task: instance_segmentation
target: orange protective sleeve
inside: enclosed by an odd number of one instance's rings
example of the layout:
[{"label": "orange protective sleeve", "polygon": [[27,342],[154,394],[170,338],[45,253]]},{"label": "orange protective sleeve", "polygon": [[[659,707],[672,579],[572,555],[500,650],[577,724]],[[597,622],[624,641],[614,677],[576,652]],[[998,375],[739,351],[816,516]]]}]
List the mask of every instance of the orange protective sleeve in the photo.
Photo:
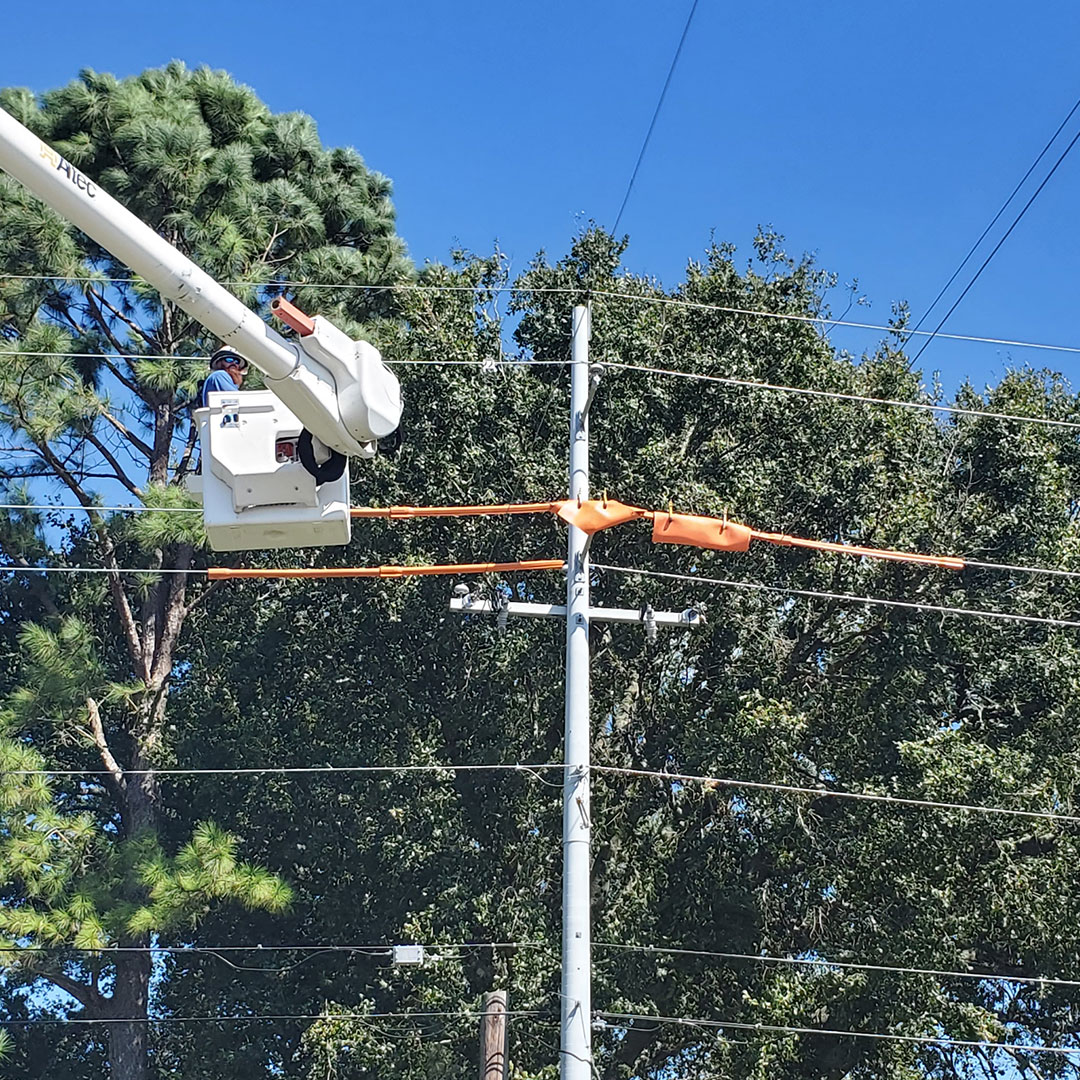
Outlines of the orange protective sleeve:
[{"label": "orange protective sleeve", "polygon": [[751,538],[750,527],[734,522],[726,522],[717,518],[668,513],[657,511],[653,515],[653,527],[652,538],[654,543],[667,543],[682,544],[717,550],[741,552],[748,550]]},{"label": "orange protective sleeve", "polygon": [[936,556],[885,549],[880,549],[823,541],[818,541],[782,534],[768,533],[751,530],[752,538],[783,546],[793,546],[848,555],[935,566],[941,568],[960,571],[966,566],[964,560],[956,557]]},{"label": "orange protective sleeve", "polygon": [[506,514],[531,514],[556,512],[559,503],[523,503],[521,504],[503,504],[430,507],[396,506],[383,508],[363,507],[353,507],[350,511],[350,516],[357,519],[368,518],[385,518],[393,520],[428,517],[484,516]]}]

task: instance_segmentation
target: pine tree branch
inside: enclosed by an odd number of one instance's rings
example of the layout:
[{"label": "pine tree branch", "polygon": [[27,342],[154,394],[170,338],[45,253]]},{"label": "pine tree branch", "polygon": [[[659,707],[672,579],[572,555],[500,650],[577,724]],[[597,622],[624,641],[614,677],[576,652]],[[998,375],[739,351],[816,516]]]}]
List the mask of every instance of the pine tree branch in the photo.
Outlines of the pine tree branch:
[{"label": "pine tree branch", "polygon": [[87,697],[86,704],[92,737],[115,789],[118,794],[122,795],[126,787],[124,771],[115,758],[109,748],[98,704],[92,697]]},{"label": "pine tree branch", "polygon": [[[34,592],[49,615],[56,616],[60,613],[52,597],[48,592],[47,581],[48,575],[35,574],[31,576],[29,586]],[[36,569],[23,555],[16,555],[11,557],[15,564],[31,570]]]},{"label": "pine tree branch", "polygon": [[109,568],[115,572],[106,575],[133,663],[145,681],[150,678],[133,612],[123,588],[115,555],[115,548],[105,529],[100,515],[89,496],[76,479],[46,443],[32,440],[46,462],[54,470],[54,474],[63,482],[87,511],[94,529],[103,548],[103,553]]},{"label": "pine tree branch", "polygon": [[[186,590],[186,580],[183,574],[170,575],[167,599],[163,602],[159,628],[159,634],[152,672],[151,685],[164,684],[172,669],[173,653],[183,627],[187,609],[184,605]],[[193,552],[192,544],[181,543],[178,547],[173,569],[185,570],[190,568]]]},{"label": "pine tree branch", "polygon": [[114,470],[116,480],[122,484],[135,498],[142,500],[144,496],[140,488],[132,482],[117,459],[98,437],[91,432],[85,434],[86,440],[92,444]]},{"label": "pine tree branch", "polygon": [[198,437],[198,425],[192,420],[191,427],[186,440],[184,450],[181,458],[174,473],[174,482],[180,480],[189,470],[191,460]]},{"label": "pine tree branch", "polygon": [[[124,323],[148,345],[153,349],[158,350],[158,343],[154,337],[146,332],[139,324],[121,312],[102,295],[95,293],[92,289],[88,289],[86,294],[95,317],[114,345],[118,346],[118,342],[112,334],[101,308],[106,307],[112,315]],[[120,354],[126,353],[122,347],[117,347]]]},{"label": "pine tree branch", "polygon": [[[100,359],[103,364],[118,381],[133,393],[141,397],[141,391],[139,385],[133,380],[124,375],[106,356],[102,355]],[[122,353],[125,357],[129,354]]]},{"label": "pine tree branch", "polygon": [[[117,418],[106,410],[101,416],[128,442],[141,453],[149,459],[152,454],[152,447],[132,432]],[[115,372],[111,365],[107,365],[117,377],[123,379],[120,375]],[[130,384],[133,389],[135,384]]]},{"label": "pine tree branch", "polygon": [[37,969],[32,973],[40,977],[46,979],[78,1001],[86,1011],[88,1016],[96,1016],[100,1014],[102,1000],[93,988],[74,979],[62,972],[50,969]]},{"label": "pine tree branch", "polygon": [[216,581],[211,583],[198,594],[182,611],[182,620],[186,621],[189,615],[208,599],[224,583],[221,581]]}]

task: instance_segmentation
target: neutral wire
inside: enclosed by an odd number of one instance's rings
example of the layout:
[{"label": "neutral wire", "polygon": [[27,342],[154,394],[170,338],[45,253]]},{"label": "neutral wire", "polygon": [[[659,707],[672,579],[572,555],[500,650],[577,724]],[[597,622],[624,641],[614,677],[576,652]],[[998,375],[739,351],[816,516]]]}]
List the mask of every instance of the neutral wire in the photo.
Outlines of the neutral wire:
[{"label": "neutral wire", "polygon": [[1080,107],[1080,99],[1078,99],[1036,158],[988,224],[926,310],[913,329],[917,332],[981,244],[1056,140],[1072,117]]},{"label": "neutral wire", "polygon": [[[168,776],[211,775],[218,776],[328,774],[405,774],[409,773],[506,771],[538,773],[543,770],[562,770],[567,767],[561,763],[496,763],[492,764],[446,764],[367,766],[321,766],[226,768],[160,769],[121,770],[125,775]],[[53,769],[31,770],[5,769],[3,775],[89,776],[109,776],[115,774],[107,770],[59,770]]]},{"label": "neutral wire", "polygon": [[593,569],[725,587],[841,601],[966,617],[974,617],[1073,628],[1080,627],[1080,621],[1001,612],[996,610],[962,608],[919,602],[895,600],[849,594],[768,585],[751,582],[710,578],[702,576],[649,570],[593,563]]},{"label": "neutral wire", "polygon": [[[935,1036],[902,1035],[889,1033],[803,1027],[656,1015],[606,1012],[597,1012],[596,1016],[606,1020],[653,1021],[657,1023],[720,1029],[725,1028],[742,1031],[857,1038],[991,1050],[1002,1050],[1018,1053],[1034,1054],[1071,1055],[1080,1053],[1080,1047],[1054,1047],[983,1040],[966,1040]],[[613,1024],[616,1028],[625,1029],[627,1025]]]},{"label": "neutral wire", "polygon": [[[139,1023],[148,1025],[203,1022],[218,1023],[388,1019],[419,1020],[433,1018],[481,1019],[486,1013],[474,1010],[457,1010],[453,1011],[419,1011],[397,1012],[294,1014],[245,1014],[222,1016],[111,1017],[95,1018],[80,1016],[64,1018],[0,1019],[0,1025],[22,1027],[26,1026],[80,1024],[124,1024]],[[547,1012],[532,1010],[509,1010],[502,1014],[512,1017],[532,1017],[553,1015]]]},{"label": "neutral wire", "polygon": [[206,575],[207,571],[203,569],[141,568],[124,567],[112,568],[78,566],[74,567],[42,567],[8,564],[0,566],[0,573],[39,573],[43,574],[62,573],[102,574],[177,575]]},{"label": "neutral wire", "polygon": [[1049,418],[920,402],[881,398],[845,392],[820,390],[748,379],[743,379],[619,362],[604,361],[604,367],[715,383],[726,385],[806,396],[943,413],[954,415],[999,419],[1074,429],[1080,428],[1080,422],[1057,420]]},{"label": "neutral wire", "polygon": [[[905,330],[894,325],[869,323],[828,317],[742,308],[687,300],[682,298],[639,295],[611,290],[591,289],[590,296],[682,307],[690,309],[856,329],[873,330],[889,334],[930,337],[934,332],[926,330]],[[581,295],[581,287],[530,287],[521,285],[492,287],[410,286],[379,286],[340,284],[309,284],[293,282],[283,284],[309,288],[378,290],[410,289],[417,291],[460,291],[464,292]],[[941,339],[1080,354],[1080,346],[1060,345],[975,335],[936,332],[935,336]],[[128,356],[117,352],[75,354],[50,352],[36,353],[13,352],[14,355],[67,356],[87,358]],[[45,275],[0,275],[0,279],[19,277],[35,280],[87,280],[59,278]],[[161,356],[130,354],[132,359],[175,359],[175,356]],[[482,364],[482,361],[428,361],[427,363],[458,364]],[[527,361],[527,363],[568,363],[568,361]],[[209,359],[203,356],[192,355],[184,359]],[[105,279],[125,282],[130,279]],[[271,282],[257,287],[270,287]]]},{"label": "neutral wire", "polygon": [[69,945],[41,946],[0,946],[0,952],[17,953],[83,952],[97,954],[187,954],[241,952],[299,952],[320,953],[343,952],[382,955],[391,953],[394,945],[416,945],[433,952],[451,950],[460,951],[507,948],[549,948],[543,942],[473,942],[451,943],[395,942],[390,944],[337,945],[268,945],[262,944],[240,945],[186,946],[107,946],[98,948]]},{"label": "neutral wire", "polygon": [[1079,129],[1043,180],[981,265],[967,285],[924,342],[911,362],[911,366],[915,365],[928,346],[977,281],[990,262],[1018,224],[1080,138]]},{"label": "neutral wire", "polygon": [[612,232],[616,234],[646,152],[664,101],[675,71],[693,19],[698,6],[698,0],[693,0],[693,2],[659,97],[625,194],[616,217]]},{"label": "neutral wire", "polygon": [[1016,975],[988,972],[963,971],[878,964],[872,964],[800,957],[781,957],[680,948],[660,945],[635,945],[593,940],[594,947],[643,953],[651,953],[763,963],[874,972],[931,976],[939,978],[954,978],[1068,988],[1080,988],[1080,980],[1064,979],[1052,977]]},{"label": "neutral wire", "polygon": [[[705,374],[630,363],[605,361],[604,366],[608,368],[716,383],[726,385],[813,397],[958,415],[1015,421],[1075,429],[1080,427],[1080,422],[1067,421],[1027,415],[885,398],[835,391],[828,391],[755,380]],[[397,360],[387,359],[388,366],[464,366],[490,369],[493,363],[495,367],[516,369],[541,366],[568,366],[569,360],[486,361],[482,360]],[[147,355],[141,356],[113,353],[19,352],[18,356],[49,357],[63,357],[75,359],[93,359],[103,357],[127,359],[175,359],[166,355]],[[209,357],[193,356],[184,359],[205,360]]]},{"label": "neutral wire", "polygon": [[[895,326],[876,324],[817,316],[749,309],[688,300],[675,297],[662,297],[632,294],[610,290],[592,289],[591,295],[643,303],[682,307],[689,309],[814,324],[880,331],[890,334],[901,334],[907,332]],[[1080,346],[1067,346],[963,334],[939,333],[934,335],[943,339],[1080,354]],[[932,331],[921,330],[908,332],[918,336],[931,336]],[[515,291],[528,292],[524,287]]]},{"label": "neutral wire", "polygon": [[809,795],[821,798],[832,798],[943,810],[968,812],[1080,824],[1080,816],[1049,811],[1024,810],[870,793],[855,792],[824,788],[689,774],[594,765],[592,771],[611,774],[655,778],[671,781],[779,792],[788,794]]},{"label": "neutral wire", "polygon": [[[659,779],[669,781],[741,788],[950,811],[977,813],[1080,824],[1080,816],[1050,811],[1026,810],[935,800],[722,777],[597,765],[590,768],[597,773]],[[179,776],[239,776],[335,774],[399,774],[441,772],[511,771],[531,774],[544,783],[541,771],[566,769],[563,763],[498,763],[470,765],[332,766],[221,768],[193,768],[122,770],[126,775]],[[114,775],[106,770],[17,769],[4,771],[6,776],[92,777]]]},{"label": "neutral wire", "polygon": [[189,513],[203,513],[202,507],[159,507],[140,505],[123,505],[109,506],[73,504],[69,505],[43,504],[26,504],[0,503],[0,509],[27,511],[37,511],[45,513],[62,511],[105,512],[116,512],[139,513],[157,512],[170,513],[174,512]]},{"label": "neutral wire", "polygon": [[[44,358],[90,359],[155,360],[176,360],[209,361],[210,355],[196,354],[178,356],[174,354],[141,354],[110,351],[91,352],[5,350],[0,352],[0,356]],[[444,367],[461,366],[489,368],[514,368],[552,366],[569,366],[570,360],[544,360],[531,358],[520,360],[500,360],[396,359],[386,359],[382,362],[392,366],[431,366]]]}]

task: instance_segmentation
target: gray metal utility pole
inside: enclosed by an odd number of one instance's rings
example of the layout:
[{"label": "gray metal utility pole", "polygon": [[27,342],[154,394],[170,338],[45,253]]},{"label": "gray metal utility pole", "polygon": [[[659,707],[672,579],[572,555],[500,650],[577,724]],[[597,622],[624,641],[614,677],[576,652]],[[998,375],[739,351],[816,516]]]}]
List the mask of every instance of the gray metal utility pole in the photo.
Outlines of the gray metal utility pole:
[{"label": "gray metal utility pole", "polygon": [[[569,527],[567,571],[563,845],[563,926],[560,1065],[560,1080],[592,1080],[591,1024],[591,984],[590,855],[591,837],[590,800],[590,677],[589,632],[590,602],[587,534],[574,526]],[[588,412],[590,380],[588,345],[591,334],[591,309],[580,305],[573,310],[571,379],[569,497],[584,500],[589,498]]]},{"label": "gray metal utility pole", "polygon": [[[569,526],[566,605],[483,599],[461,583],[448,603],[451,610],[466,614],[495,614],[499,631],[504,633],[508,616],[566,619],[566,649],[563,836],[563,900],[561,1002],[560,1080],[592,1080],[591,950],[590,685],[589,622],[641,623],[650,642],[659,626],[693,629],[705,623],[701,608],[689,608],[681,612],[654,611],[649,604],[639,610],[590,607],[589,536],[577,527]],[[588,364],[588,345],[591,334],[590,308],[581,305],[573,309],[570,441],[570,499],[589,499],[588,413],[601,376],[601,366]]]}]

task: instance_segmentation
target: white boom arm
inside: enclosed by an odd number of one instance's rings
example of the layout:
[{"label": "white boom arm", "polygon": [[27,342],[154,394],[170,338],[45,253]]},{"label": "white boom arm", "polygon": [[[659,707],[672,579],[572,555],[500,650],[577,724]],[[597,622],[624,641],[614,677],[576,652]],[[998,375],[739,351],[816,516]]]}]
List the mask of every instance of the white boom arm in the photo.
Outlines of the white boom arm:
[{"label": "white boom arm", "polygon": [[0,108],[0,167],[156,288],[161,293],[263,372],[268,386],[322,444],[347,456],[373,456],[375,440],[393,433],[400,421],[401,407],[399,380],[382,362],[379,351],[366,342],[352,340],[322,317],[309,320],[299,344],[288,341],[184,255],[5,111]]}]

